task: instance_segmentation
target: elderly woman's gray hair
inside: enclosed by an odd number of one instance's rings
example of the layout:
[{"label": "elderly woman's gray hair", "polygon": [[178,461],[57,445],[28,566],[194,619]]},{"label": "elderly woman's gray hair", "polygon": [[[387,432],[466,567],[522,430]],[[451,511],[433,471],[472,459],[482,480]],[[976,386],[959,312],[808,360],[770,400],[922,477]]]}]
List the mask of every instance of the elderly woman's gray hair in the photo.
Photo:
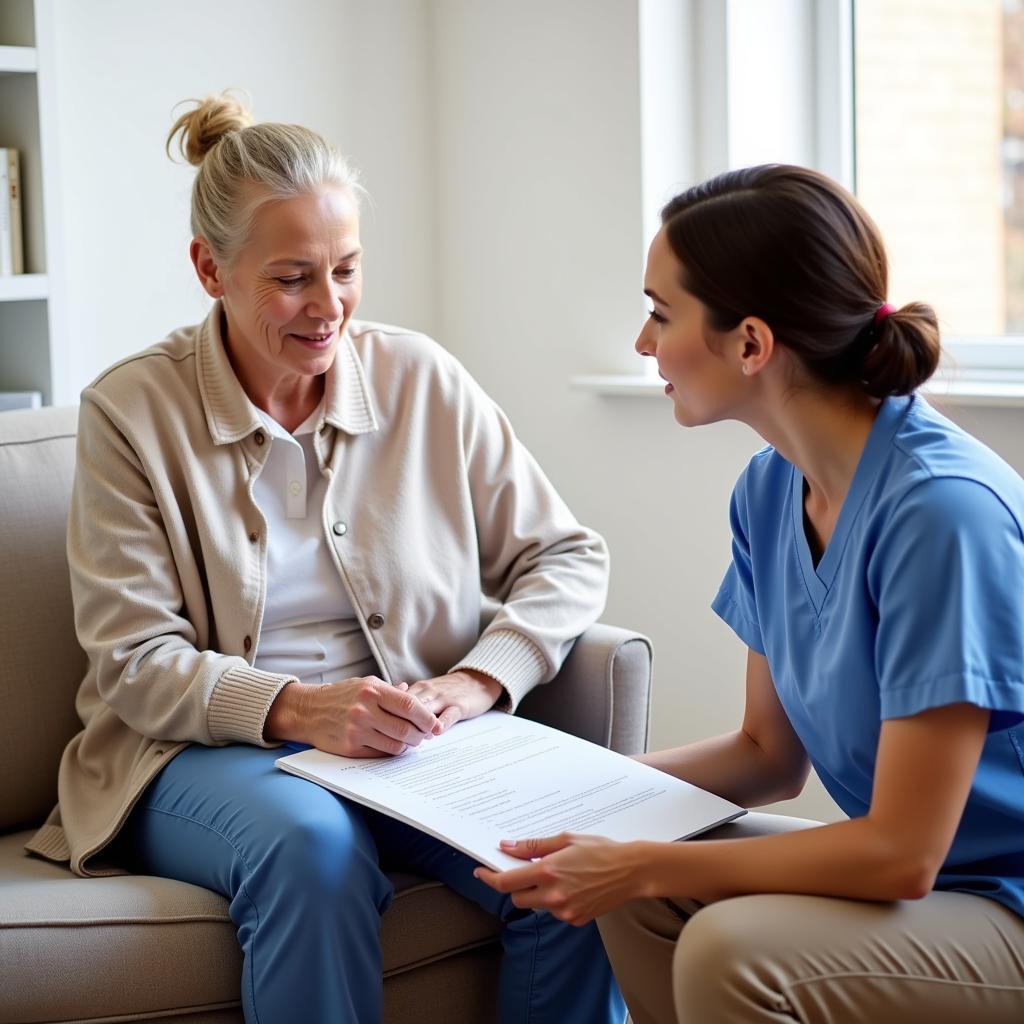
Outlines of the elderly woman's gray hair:
[{"label": "elderly woman's gray hair", "polygon": [[349,189],[358,200],[364,192],[355,173],[334,146],[316,132],[297,125],[270,122],[254,124],[249,108],[228,92],[194,101],[197,106],[178,117],[167,138],[168,154],[176,138],[182,157],[199,168],[192,190],[191,228],[194,236],[205,238],[217,262],[230,267],[248,239],[257,212],[265,203],[311,193],[328,186]]}]

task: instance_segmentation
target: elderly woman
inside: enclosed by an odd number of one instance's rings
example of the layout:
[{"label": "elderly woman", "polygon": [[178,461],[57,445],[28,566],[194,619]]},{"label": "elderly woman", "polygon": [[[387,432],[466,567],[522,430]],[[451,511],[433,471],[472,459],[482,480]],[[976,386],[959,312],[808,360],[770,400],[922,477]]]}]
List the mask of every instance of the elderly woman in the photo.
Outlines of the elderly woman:
[{"label": "elderly woman", "polygon": [[[448,846],[274,768],[282,740],[349,756],[392,756],[494,706],[512,711],[530,688],[553,678],[576,636],[601,612],[608,560],[602,539],[577,523],[499,411],[453,358],[422,334],[353,320],[362,289],[357,183],[338,153],[318,134],[290,124],[254,124],[235,99],[209,97],[177,121],[169,137],[199,169],[193,189],[191,256],[199,281],[215,301],[207,319],[108,369],[83,394],[68,547],[78,635],[89,661],[77,704],[85,728],[69,745],[60,768],[60,806],[30,846],[86,875],[102,873],[104,861],[208,887],[227,897],[243,953],[242,1000],[246,1021],[378,1021],[382,994],[379,918],[393,894],[377,859],[434,876],[500,917],[504,925],[500,1009],[503,1022],[621,1021],[625,1013],[594,926],[579,932],[544,912],[523,911],[473,878],[473,862]],[[501,602],[493,621],[480,633],[482,594]]]}]

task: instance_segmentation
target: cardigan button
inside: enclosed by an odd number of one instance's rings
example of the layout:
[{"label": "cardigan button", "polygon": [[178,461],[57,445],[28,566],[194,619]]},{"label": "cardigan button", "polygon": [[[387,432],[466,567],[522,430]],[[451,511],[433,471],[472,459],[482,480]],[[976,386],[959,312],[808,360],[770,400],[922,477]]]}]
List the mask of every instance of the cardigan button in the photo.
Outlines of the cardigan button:
[{"label": "cardigan button", "polygon": [[375,629],[380,629],[385,623],[385,619],[383,615],[379,613],[374,613],[369,616],[367,621],[370,628]]},{"label": "cardigan button", "polygon": [[259,539],[259,535],[257,531],[253,531],[249,533],[248,538],[252,543],[257,543]]},{"label": "cardigan button", "polygon": [[243,647],[245,652],[247,653],[251,650],[252,646],[252,640],[251,636],[247,635],[243,641]]},{"label": "cardigan button", "polygon": [[259,446],[262,446],[265,442],[265,434],[261,431],[257,431],[254,436],[255,443]]},{"label": "cardigan button", "polygon": [[338,536],[344,536],[347,532],[347,523],[340,521],[333,523],[332,529],[333,533]]}]

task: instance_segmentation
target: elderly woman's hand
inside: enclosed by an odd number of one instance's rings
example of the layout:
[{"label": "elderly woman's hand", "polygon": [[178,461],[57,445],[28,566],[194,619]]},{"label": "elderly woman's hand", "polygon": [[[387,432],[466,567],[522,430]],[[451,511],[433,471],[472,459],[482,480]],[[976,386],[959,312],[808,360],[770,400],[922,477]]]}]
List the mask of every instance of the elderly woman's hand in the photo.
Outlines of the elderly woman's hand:
[{"label": "elderly woman's hand", "polygon": [[465,669],[417,682],[409,686],[409,692],[418,698],[427,709],[438,716],[438,724],[434,729],[435,734],[440,734],[458,721],[475,717],[491,709],[503,692],[503,687],[495,679],[473,670]]},{"label": "elderly woman's hand", "polygon": [[310,744],[323,751],[351,757],[375,757],[399,754],[439,731],[437,717],[404,683],[394,687],[375,676],[343,680],[333,684],[316,685],[293,682],[283,687],[268,712],[264,732],[267,739],[293,740]]}]

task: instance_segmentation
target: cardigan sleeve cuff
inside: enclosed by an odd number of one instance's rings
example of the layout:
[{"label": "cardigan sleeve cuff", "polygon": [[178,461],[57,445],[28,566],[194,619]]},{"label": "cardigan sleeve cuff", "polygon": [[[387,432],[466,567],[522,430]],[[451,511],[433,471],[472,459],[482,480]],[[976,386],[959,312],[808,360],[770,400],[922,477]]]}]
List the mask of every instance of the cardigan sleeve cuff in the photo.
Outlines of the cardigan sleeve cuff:
[{"label": "cardigan sleeve cuff", "polygon": [[58,825],[47,823],[40,827],[24,847],[26,851],[55,862],[66,863],[71,859],[70,849],[63,828]]},{"label": "cardigan sleeve cuff", "polygon": [[289,682],[298,681],[295,677],[262,671],[246,666],[228,669],[219,679],[211,695],[207,719],[210,734],[213,742],[242,742],[265,747],[278,746],[276,742],[269,742],[264,739],[263,733],[266,717],[271,705],[279,692]]},{"label": "cardigan sleeve cuff", "polygon": [[483,634],[475,646],[451,671],[468,669],[480,672],[493,678],[505,688],[507,701],[498,700],[497,709],[513,712],[529,691],[542,682],[548,673],[548,666],[539,648],[524,635],[514,630],[498,629]]}]

